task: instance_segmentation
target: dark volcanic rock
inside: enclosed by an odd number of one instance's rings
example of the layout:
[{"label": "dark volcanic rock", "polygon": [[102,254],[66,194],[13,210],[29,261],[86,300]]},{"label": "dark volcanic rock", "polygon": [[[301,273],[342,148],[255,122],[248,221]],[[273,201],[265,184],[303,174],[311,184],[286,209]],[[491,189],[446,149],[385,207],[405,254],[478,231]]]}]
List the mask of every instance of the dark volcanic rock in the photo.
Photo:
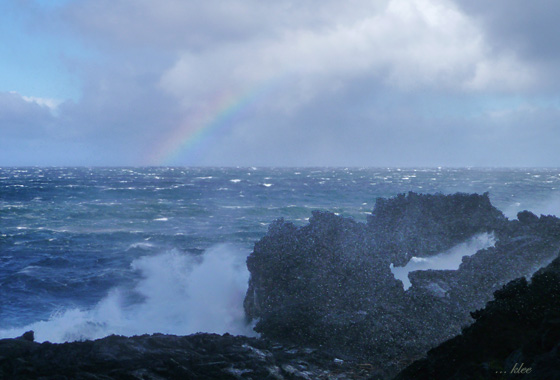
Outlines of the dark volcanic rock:
[{"label": "dark volcanic rock", "polygon": [[[380,369],[382,376],[389,377],[409,363],[423,356],[428,349],[460,333],[462,327],[473,322],[469,312],[480,308],[491,299],[494,292],[509,281],[522,276],[528,276],[557,256],[560,245],[560,222],[556,217],[544,216],[538,217],[526,212],[520,214],[519,220],[509,221],[491,205],[487,195],[422,195],[411,193],[387,200],[378,199],[367,225],[326,212],[314,212],[307,226],[299,227],[280,219],[272,224],[267,235],[257,243],[247,262],[251,277],[244,305],[248,319],[258,319],[255,329],[269,339],[297,344],[302,343],[367,360]],[[465,258],[457,271],[419,271],[410,273],[411,288],[404,292],[402,283],[393,277],[389,264],[404,265],[414,256],[424,257],[436,254],[483,232],[493,232],[497,239],[496,245]]]},{"label": "dark volcanic rock", "polygon": [[205,380],[220,379],[336,379],[341,378],[364,379],[375,375],[375,370],[370,366],[358,362],[344,361],[323,352],[299,347],[286,347],[259,339],[227,335],[199,334],[184,337],[156,334],[128,338],[119,336],[112,336],[94,341],[77,342],[61,344],[37,343],[24,339],[0,339],[0,379],[88,380],[101,379],[151,380],[178,379],[184,380],[197,379]]},{"label": "dark volcanic rock", "polygon": [[390,255],[392,261],[396,266],[405,265],[412,256],[421,257],[430,256],[446,250],[478,233],[500,230],[507,220],[499,210],[492,206],[487,193],[482,195],[457,193],[451,196],[445,196],[441,194],[425,195],[410,192],[406,195],[402,194],[390,199],[378,198],[372,214],[368,218],[367,224],[379,250]]},{"label": "dark volcanic rock", "polygon": [[386,261],[380,255],[372,255],[371,239],[365,225],[326,212],[314,212],[308,226],[297,228],[292,224],[280,220],[271,225],[267,236],[257,243],[253,253],[246,261],[252,276],[245,301],[246,314],[251,318],[261,318],[255,329],[276,340],[324,346],[346,353],[359,353],[367,349],[368,341],[375,339],[365,329],[371,329],[372,323],[379,324],[371,306],[384,303],[381,298],[402,298],[404,294],[400,283],[395,280]]},{"label": "dark volcanic rock", "polygon": [[[560,379],[560,258],[556,258],[548,267],[537,272],[529,284],[524,277],[511,282],[495,293],[495,299],[487,304],[485,308],[472,313],[475,323],[463,330],[462,334],[429,351],[427,358],[416,362],[403,371],[396,379],[400,380],[475,379],[503,379],[516,378],[546,380]],[[525,370],[516,372],[520,368]]]}]

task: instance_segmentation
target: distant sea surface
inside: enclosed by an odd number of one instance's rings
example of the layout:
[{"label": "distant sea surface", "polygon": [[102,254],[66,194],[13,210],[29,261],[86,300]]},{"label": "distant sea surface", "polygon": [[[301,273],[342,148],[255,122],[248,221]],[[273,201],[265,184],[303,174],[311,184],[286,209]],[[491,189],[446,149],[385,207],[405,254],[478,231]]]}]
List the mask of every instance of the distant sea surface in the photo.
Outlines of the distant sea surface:
[{"label": "distant sea surface", "polygon": [[528,209],[538,214],[560,214],[560,169],[477,169],[283,168],[154,168],[0,168],[0,338],[17,336],[30,329],[35,330],[37,339],[55,342],[103,337],[110,334],[133,335],[158,332],[188,335],[200,331],[252,335],[251,327],[244,324],[242,304],[249,277],[244,263],[255,242],[266,234],[269,223],[281,217],[298,225],[305,225],[313,210],[328,210],[363,222],[372,210],[376,199],[410,191],[424,193],[489,192],[492,203],[512,219],[518,211]]}]

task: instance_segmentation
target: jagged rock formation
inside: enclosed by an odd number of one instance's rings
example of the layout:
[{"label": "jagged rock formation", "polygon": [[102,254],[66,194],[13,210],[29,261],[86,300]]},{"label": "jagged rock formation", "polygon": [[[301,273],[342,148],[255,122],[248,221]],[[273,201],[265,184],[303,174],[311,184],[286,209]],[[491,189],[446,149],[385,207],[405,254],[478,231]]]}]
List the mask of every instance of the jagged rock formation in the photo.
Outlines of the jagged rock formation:
[{"label": "jagged rock formation", "polygon": [[25,338],[0,340],[0,379],[88,380],[127,379],[157,380],[178,379],[184,380],[197,379],[211,380],[218,379],[346,379],[365,379],[376,375],[372,367],[361,363],[344,361],[320,351],[298,347],[283,346],[261,339],[210,334],[197,334],[183,337],[156,334],[128,338],[119,336],[112,336],[94,341],[77,342],[61,344],[37,343]]},{"label": "jagged rock formation", "polygon": [[459,243],[479,233],[500,230],[507,220],[499,210],[492,206],[487,193],[482,195],[474,194],[456,194],[449,196],[427,194],[423,195],[411,192],[406,195],[402,194],[390,199],[378,198],[372,213],[368,218],[367,227],[375,241],[378,250],[390,256],[391,260],[396,266],[405,265],[412,256],[421,257],[430,256],[446,250]]},{"label": "jagged rock formation", "polygon": [[397,376],[397,380],[505,379],[516,378],[546,380],[560,379],[560,258],[557,258],[547,267],[538,271],[532,278],[530,283],[523,277],[509,283],[494,294],[495,299],[487,304],[485,308],[472,313],[475,323],[463,330],[462,334],[429,351],[426,358],[414,363]]},{"label": "jagged rock formation", "polygon": [[[528,212],[520,213],[519,220],[508,221],[501,212],[491,205],[487,194],[423,195],[410,193],[390,199],[379,199],[366,225],[326,212],[314,212],[307,226],[299,227],[280,219],[272,224],[267,235],[257,243],[247,262],[251,277],[244,306],[249,319],[257,319],[256,330],[268,338],[284,342],[297,342],[366,359],[381,369],[383,376],[389,377],[432,347],[458,334],[462,327],[472,322],[469,312],[482,307],[502,285],[520,276],[530,276],[537,268],[550,262],[560,249],[560,220],[554,217],[536,216]],[[493,231],[498,240],[495,247],[482,250],[470,257],[465,257],[458,271],[420,271],[410,273],[411,288],[404,292],[401,282],[392,277],[389,264],[404,265],[414,256],[431,256],[479,233]]]}]

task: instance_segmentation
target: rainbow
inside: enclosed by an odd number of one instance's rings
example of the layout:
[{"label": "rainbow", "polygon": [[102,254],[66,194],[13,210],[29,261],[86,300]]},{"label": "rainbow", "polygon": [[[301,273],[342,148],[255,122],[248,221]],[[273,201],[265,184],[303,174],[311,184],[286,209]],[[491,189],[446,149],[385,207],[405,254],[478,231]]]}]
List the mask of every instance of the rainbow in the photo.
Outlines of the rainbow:
[{"label": "rainbow", "polygon": [[205,148],[235,126],[237,121],[249,111],[251,107],[270,92],[277,80],[269,80],[264,84],[238,94],[224,91],[215,95],[213,99],[209,100],[195,112],[188,117],[178,126],[161,138],[159,143],[147,153],[147,164],[158,166],[176,164],[180,161],[188,161],[188,164],[194,164],[200,157]]}]

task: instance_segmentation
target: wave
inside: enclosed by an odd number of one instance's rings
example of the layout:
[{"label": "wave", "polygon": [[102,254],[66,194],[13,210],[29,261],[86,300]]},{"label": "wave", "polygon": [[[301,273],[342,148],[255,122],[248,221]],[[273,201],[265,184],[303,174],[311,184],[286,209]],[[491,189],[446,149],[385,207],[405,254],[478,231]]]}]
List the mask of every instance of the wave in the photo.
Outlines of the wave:
[{"label": "wave", "polygon": [[113,334],[129,336],[151,333],[161,333],[181,335],[203,332],[252,336],[256,335],[246,322],[243,307],[243,301],[247,287],[249,274],[244,264],[246,255],[229,245],[217,245],[207,250],[203,255],[198,257],[172,251],[153,256],[140,257],[131,263],[132,269],[140,273],[140,279],[132,289],[118,287],[114,288],[92,308],[88,309],[75,308],[57,311],[47,321],[39,321],[23,327],[0,330],[0,337],[5,338],[17,337],[29,330],[34,330],[37,342],[49,341],[55,343],[100,338]]},{"label": "wave", "polygon": [[138,242],[136,243],[130,244],[128,248],[127,247],[127,251],[133,249],[143,249],[148,250],[154,247],[154,244],[147,242]]}]

